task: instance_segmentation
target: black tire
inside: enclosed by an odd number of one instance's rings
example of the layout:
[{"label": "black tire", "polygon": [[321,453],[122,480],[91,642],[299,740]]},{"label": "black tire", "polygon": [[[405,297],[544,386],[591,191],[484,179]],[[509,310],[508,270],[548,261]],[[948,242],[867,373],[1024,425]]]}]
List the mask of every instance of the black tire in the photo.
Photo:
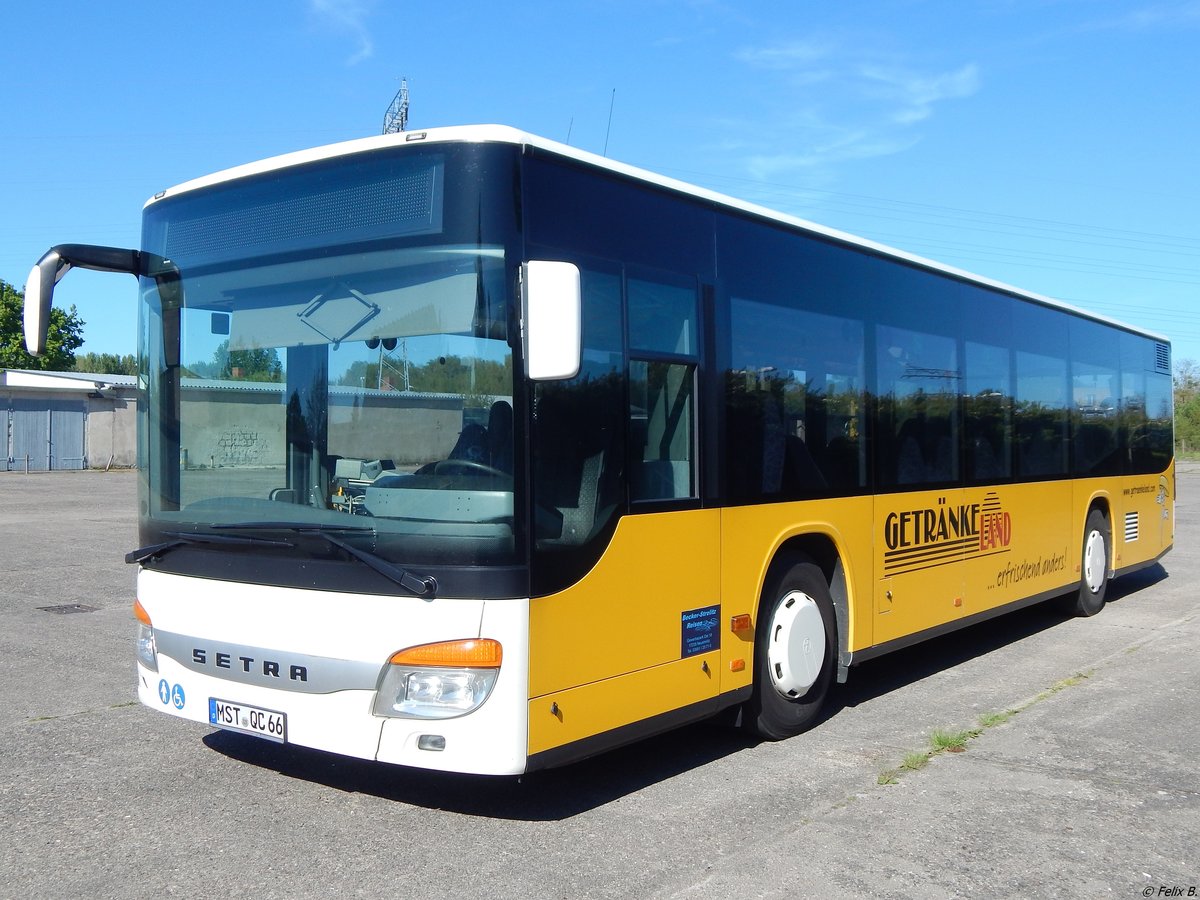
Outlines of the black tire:
[{"label": "black tire", "polygon": [[1075,616],[1088,617],[1099,613],[1104,606],[1109,579],[1111,552],[1111,528],[1107,518],[1098,508],[1089,511],[1084,530],[1081,554],[1080,583],[1076,593],[1063,598],[1066,611]]},{"label": "black tire", "polygon": [[[833,605],[828,584],[820,568],[806,557],[797,556],[776,562],[767,578],[760,601],[755,634],[753,693],[743,709],[742,724],[747,730],[767,740],[780,740],[805,731],[816,723],[834,680],[837,651],[837,634]],[[785,647],[793,645],[808,665],[795,668],[772,663],[772,653],[777,659]],[[808,638],[810,649],[814,638],[823,634],[824,645],[821,657],[814,650],[806,653],[798,647]],[[814,611],[819,613],[821,628],[815,628]],[[789,645],[781,644],[781,638],[789,638]],[[809,685],[809,673],[816,672]]]}]

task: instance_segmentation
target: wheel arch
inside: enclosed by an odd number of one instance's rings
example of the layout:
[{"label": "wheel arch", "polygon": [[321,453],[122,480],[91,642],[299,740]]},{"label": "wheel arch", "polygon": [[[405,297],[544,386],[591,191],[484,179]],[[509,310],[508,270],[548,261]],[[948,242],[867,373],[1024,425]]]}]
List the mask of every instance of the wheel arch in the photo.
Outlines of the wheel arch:
[{"label": "wheel arch", "polygon": [[844,683],[848,676],[850,619],[850,589],[846,573],[845,556],[836,538],[831,534],[820,531],[808,531],[789,536],[776,547],[760,578],[759,591],[760,598],[769,577],[779,567],[789,565],[798,557],[807,557],[820,568],[829,587],[834,609],[838,651],[836,674],[838,683]]},{"label": "wheel arch", "polygon": [[1095,490],[1088,496],[1086,506],[1083,510],[1083,515],[1078,532],[1082,532],[1086,526],[1087,521],[1092,512],[1099,512],[1108,523],[1109,537],[1107,550],[1109,555],[1108,568],[1110,575],[1116,570],[1116,550],[1114,536],[1114,514],[1112,497],[1108,491],[1102,490]]}]

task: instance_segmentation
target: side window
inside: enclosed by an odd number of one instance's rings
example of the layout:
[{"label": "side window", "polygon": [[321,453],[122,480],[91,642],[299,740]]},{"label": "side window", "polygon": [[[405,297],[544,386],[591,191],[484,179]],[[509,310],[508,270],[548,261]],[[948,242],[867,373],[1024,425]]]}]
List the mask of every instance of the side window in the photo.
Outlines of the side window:
[{"label": "side window", "polygon": [[1131,457],[1140,473],[1158,473],[1163,471],[1171,460],[1173,449],[1173,386],[1171,376],[1161,372],[1147,373],[1147,429],[1145,440],[1131,444]]},{"label": "side window", "polygon": [[905,486],[951,482],[960,478],[958,392],[960,379],[956,342],[952,338],[880,325],[876,329],[879,412],[879,438],[882,443],[880,480],[883,485]]},{"label": "side window", "polygon": [[736,297],[731,298],[731,360],[726,375],[726,434],[729,451],[726,477],[731,498],[736,502],[788,499],[851,492],[861,487],[865,479],[865,442],[863,438],[863,329],[862,322]]},{"label": "side window", "polygon": [[1172,455],[1172,407],[1173,393],[1170,372],[1170,345],[1130,334],[1123,334],[1120,339],[1121,376],[1120,420],[1127,445],[1127,472],[1139,474],[1159,473],[1166,467]]},{"label": "side window", "polygon": [[695,433],[694,395],[695,391],[695,365],[641,360],[632,360],[630,364],[630,439],[633,458],[633,476],[630,496],[634,500],[664,500],[690,498],[697,495],[694,463]]},{"label": "side window", "polygon": [[977,483],[1007,480],[1012,475],[1013,405],[1010,354],[1008,349],[969,341],[965,343],[964,392],[967,468],[968,480]]},{"label": "side window", "polygon": [[628,322],[631,357],[629,368],[629,404],[630,498],[634,501],[660,501],[698,497],[696,454],[696,376],[699,357],[699,322],[698,297],[695,281],[679,278],[630,274],[627,283]]},{"label": "side window", "polygon": [[631,277],[627,286],[628,298],[630,345],[632,350],[695,357],[698,353],[697,328],[697,297],[695,284],[682,282],[674,284]]},{"label": "side window", "polygon": [[1084,320],[1072,319],[1070,327],[1071,357],[1071,409],[1073,433],[1073,451],[1072,470],[1075,475],[1088,476],[1120,474],[1122,470],[1119,427],[1120,383],[1118,335],[1105,327]]},{"label": "side window", "polygon": [[1121,388],[1120,403],[1121,419],[1128,446],[1128,472],[1133,473],[1147,471],[1141,452],[1148,424],[1147,409],[1145,358],[1141,340],[1130,335],[1123,335],[1121,342]]},{"label": "side window", "polygon": [[1063,358],[1022,351],[1016,352],[1016,423],[1018,476],[1039,477],[1065,474],[1067,470],[1067,363]]},{"label": "side window", "polygon": [[1059,312],[1032,304],[1018,303],[1013,308],[1013,327],[1015,394],[1014,416],[1016,451],[1016,477],[1025,480],[1066,475],[1069,470],[1068,413],[1070,400],[1069,364],[1069,320]]}]

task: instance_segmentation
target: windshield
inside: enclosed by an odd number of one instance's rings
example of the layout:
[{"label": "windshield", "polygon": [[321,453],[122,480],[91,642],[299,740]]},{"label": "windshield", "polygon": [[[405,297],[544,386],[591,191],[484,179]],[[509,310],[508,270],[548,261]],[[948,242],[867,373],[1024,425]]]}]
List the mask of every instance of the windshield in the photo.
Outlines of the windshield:
[{"label": "windshield", "polygon": [[142,369],[147,389],[143,415],[143,541],[152,542],[277,531],[276,540],[214,544],[227,552],[330,557],[338,552],[314,532],[327,532],[378,558],[402,565],[449,566],[510,565],[517,557],[513,359],[509,323],[511,268],[504,229],[482,241],[480,209],[488,206],[479,176],[461,181],[462,159],[429,149],[271,175],[153,204],[147,210],[144,246],[178,268],[178,280],[142,279]]}]

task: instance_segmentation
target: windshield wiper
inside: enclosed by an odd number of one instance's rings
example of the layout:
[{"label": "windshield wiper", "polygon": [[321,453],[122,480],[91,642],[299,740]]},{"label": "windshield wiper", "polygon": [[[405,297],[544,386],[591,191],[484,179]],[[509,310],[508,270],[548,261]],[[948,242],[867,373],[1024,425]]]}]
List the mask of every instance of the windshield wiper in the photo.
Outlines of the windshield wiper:
[{"label": "windshield wiper", "polygon": [[146,560],[182,546],[207,543],[228,545],[233,544],[243,545],[250,544],[262,546],[294,547],[293,542],[245,536],[228,535],[192,532],[164,532],[173,538],[172,540],[136,549],[126,554],[125,559],[127,564],[141,563]]},{"label": "windshield wiper", "polygon": [[418,596],[433,599],[437,589],[437,580],[433,576],[416,574],[393,564],[370,552],[357,548],[328,532],[374,533],[375,529],[369,526],[331,526],[262,521],[231,524],[213,525],[214,528],[246,530],[277,530],[316,536],[337,547],[375,571]]}]

